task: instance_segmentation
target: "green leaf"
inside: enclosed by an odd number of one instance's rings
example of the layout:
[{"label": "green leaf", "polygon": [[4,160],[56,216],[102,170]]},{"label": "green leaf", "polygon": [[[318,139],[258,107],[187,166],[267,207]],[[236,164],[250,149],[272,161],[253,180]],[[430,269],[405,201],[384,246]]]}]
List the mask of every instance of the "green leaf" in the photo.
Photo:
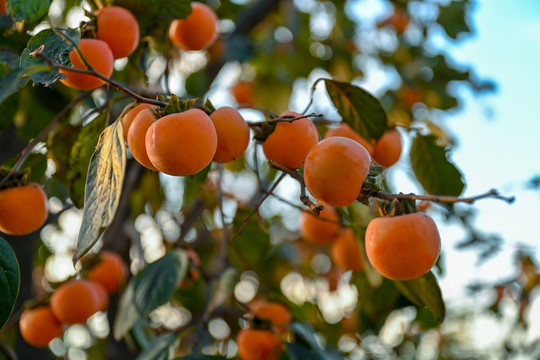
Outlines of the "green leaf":
[{"label": "green leaf", "polygon": [[186,356],[184,356],[180,358],[175,358],[175,360],[226,360],[227,358],[222,356],[206,355],[200,353],[194,354],[193,353]]},{"label": "green leaf", "polygon": [[0,297],[0,329],[5,325],[10,316],[18,296],[20,284],[20,274],[17,259],[11,247],[7,241],[0,237],[0,294],[2,294]]},{"label": "green leaf", "polygon": [[[237,268],[244,269],[251,269],[264,268],[265,264],[263,260],[267,257],[271,249],[270,237],[266,228],[258,220],[257,214],[251,217],[242,231],[242,234],[237,236],[233,242],[229,244],[229,256],[232,262]],[[237,234],[244,222],[244,219],[253,211],[249,208],[244,208],[238,210],[233,223],[231,234]]]},{"label": "green leaf", "polygon": [[101,114],[94,119],[80,130],[74,143],[69,157],[68,166],[67,181],[69,189],[70,197],[74,205],[78,208],[82,208],[84,204],[84,196],[85,184],[89,167],[90,159],[97,145],[100,135],[104,129],[108,116],[108,112]]},{"label": "green leaf", "polygon": [[437,21],[443,28],[449,37],[456,40],[461,33],[470,33],[471,29],[467,23],[468,19],[467,12],[470,4],[469,0],[453,0],[446,6],[440,6],[439,11],[439,16]]},{"label": "green leaf", "polygon": [[148,345],[143,352],[138,355],[137,360],[167,360],[171,358],[175,351],[174,346],[178,339],[178,334],[172,333],[168,333],[162,336],[158,337],[151,340]]},{"label": "green leaf", "polygon": [[183,203],[183,207],[189,206],[193,200],[200,196],[201,192],[202,185],[204,184],[206,180],[212,164],[211,162],[210,164],[198,173],[194,175],[184,178],[184,186]]},{"label": "green leaf", "polygon": [[28,176],[28,180],[33,182],[42,183],[45,179],[45,175],[47,168],[47,156],[43,154],[39,153],[32,153],[26,158],[21,167],[22,170],[27,170],[29,174]]},{"label": "green leaf", "polygon": [[139,318],[137,311],[133,303],[133,297],[134,289],[133,282],[130,282],[127,286],[122,295],[119,302],[118,309],[114,322],[113,329],[113,336],[116,341],[120,341],[131,329]]},{"label": "green leaf", "polygon": [[436,144],[437,137],[432,135],[425,136],[418,134],[414,139],[411,146],[410,155],[411,164],[414,172],[418,180],[423,187],[429,194],[438,195],[459,196],[462,192],[465,185],[462,179],[462,174],[451,161],[448,160],[447,149]]},{"label": "green leaf", "polygon": [[94,245],[105,228],[110,225],[114,217],[120,198],[125,170],[126,153],[121,122],[119,118],[115,123],[106,128],[101,135],[95,150],[91,158],[85,188],[85,204],[80,232],[78,238],[77,249],[73,257],[75,263]]},{"label": "green leaf", "polygon": [[11,0],[7,2],[10,7],[10,12],[13,18],[17,21],[25,21],[32,22],[38,20],[47,14],[52,0]]},{"label": "green leaf", "polygon": [[9,73],[0,80],[0,104],[8,97],[18,91],[22,87],[26,84],[27,80],[23,78],[25,71],[24,69],[17,69]]},{"label": "green leaf", "polygon": [[378,139],[388,130],[387,120],[387,116],[379,100],[365,90],[349,83],[324,79],[327,92],[334,105],[341,116],[343,121],[345,122],[362,137],[367,140]]},{"label": "green leaf", "polygon": [[303,360],[307,359],[312,360],[325,360],[325,358],[321,355],[312,350],[308,349],[301,345],[296,343],[286,343],[287,352],[291,360]]},{"label": "green leaf", "polygon": [[441,323],[445,317],[445,306],[437,280],[431,271],[426,274],[416,279],[405,281],[394,281],[394,283],[403,295],[416,305],[422,308],[426,306]]},{"label": "green leaf", "polygon": [[[47,66],[45,60],[29,55],[43,45],[44,47],[42,53],[53,61],[65,65],[70,65],[69,52],[73,49],[72,45],[65,40],[51,29],[44,29],[29,40],[27,47],[23,52],[21,56],[20,67],[24,69],[34,65]],[[65,75],[61,74],[58,69],[53,69],[49,71],[32,72],[29,77],[33,79],[34,85],[39,84],[46,86],[51,86],[57,80],[65,77]],[[78,44],[80,40],[80,34],[78,30],[74,29],[54,29],[70,38]]]},{"label": "green leaf", "polygon": [[[316,340],[314,335],[315,331],[309,323],[305,322],[302,323],[294,322],[288,327],[294,332],[296,336],[297,343],[289,343],[286,345],[292,360],[310,359],[317,360],[321,359],[330,360],[345,360],[344,356],[336,352],[331,352],[321,346]],[[307,348],[303,346],[305,344]]]},{"label": "green leaf", "polygon": [[140,315],[144,316],[165,303],[172,297],[186,274],[189,262],[187,254],[182,249],[175,249],[156,261],[146,266],[134,280],[134,287],[133,302]]}]

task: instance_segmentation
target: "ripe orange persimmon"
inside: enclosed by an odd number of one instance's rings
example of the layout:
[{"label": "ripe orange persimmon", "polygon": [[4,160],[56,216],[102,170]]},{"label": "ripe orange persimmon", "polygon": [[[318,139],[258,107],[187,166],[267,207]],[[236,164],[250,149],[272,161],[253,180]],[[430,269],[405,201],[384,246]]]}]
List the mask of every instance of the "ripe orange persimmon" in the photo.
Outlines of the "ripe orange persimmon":
[{"label": "ripe orange persimmon", "polygon": [[176,113],[165,116],[152,124],[146,134],[146,148],[148,156],[153,165],[160,171],[167,174],[177,176],[188,176],[196,174],[203,169],[212,161],[217,149],[217,137],[216,130],[209,116],[200,109],[191,109],[180,113]]},{"label": "ripe orange persimmon", "polygon": [[312,213],[302,212],[300,222],[300,233],[305,240],[314,243],[323,244],[328,243],[338,237],[340,229],[339,217],[335,209],[330,206],[325,206],[319,215],[311,214]]},{"label": "ripe orange persimmon", "polygon": [[48,306],[41,306],[36,308],[23,310],[19,320],[19,327],[21,335],[26,342],[31,345],[37,347],[47,347],[49,342],[62,334],[63,328],[62,324],[54,315],[50,307]]},{"label": "ripe orange persimmon", "polygon": [[146,141],[146,134],[148,130],[154,122],[153,116],[149,108],[141,110],[134,118],[129,128],[127,138],[128,146],[133,156],[140,164],[149,169],[154,171],[158,171],[148,157]]},{"label": "ripe orange persimmon", "polygon": [[251,106],[255,105],[254,95],[253,88],[253,83],[245,81],[241,81],[236,83],[231,90],[232,94],[236,101],[240,106]]},{"label": "ripe orange persimmon", "polygon": [[[127,135],[130,127],[133,121],[137,114],[143,110],[148,107],[153,108],[156,106],[142,103],[137,105],[131,109],[123,116],[121,121],[122,121],[124,136],[125,141],[127,142]],[[134,104],[132,103],[133,104],[128,104],[124,109],[124,110],[128,108],[130,106]]]},{"label": "ripe orange persimmon", "polygon": [[126,57],[132,54],[137,47],[139,42],[139,26],[137,20],[130,11],[122,7],[116,6],[108,6],[100,9],[95,12],[97,20],[97,27],[96,38],[105,42],[108,44],[115,59]]},{"label": "ripe orange persimmon", "polygon": [[244,153],[249,143],[250,134],[248,125],[240,113],[234,108],[225,106],[214,111],[210,116],[216,130],[217,138],[217,148],[213,160],[218,163],[228,163]]},{"label": "ripe orange persimmon", "polygon": [[[317,129],[311,120],[307,118],[303,118],[289,122],[278,122],[274,130],[263,143],[263,151],[268,160],[274,161],[276,163],[291,169],[298,169],[303,167],[307,155],[310,150],[319,140]],[[292,111],[288,111],[281,114],[280,117],[299,117],[303,115]]]},{"label": "ripe orange persimmon", "polygon": [[7,0],[0,0],[0,15],[2,15],[6,14],[7,10]]},{"label": "ripe orange persimmon", "polygon": [[362,251],[355,237],[354,231],[347,227],[332,244],[331,255],[332,260],[343,269],[347,270],[360,271],[364,269],[361,251]]},{"label": "ripe orange persimmon", "polygon": [[240,331],[237,336],[238,354],[242,360],[276,360],[280,358],[282,351],[282,343],[276,334],[268,330],[263,330],[247,328]]},{"label": "ripe orange persimmon", "polygon": [[51,308],[57,319],[63,323],[72,324],[85,323],[88,318],[103,308],[103,298],[96,286],[96,284],[83,279],[69,281],[59,286],[52,295],[50,300]]},{"label": "ripe orange persimmon", "polygon": [[218,34],[217,23],[218,19],[213,9],[203,3],[197,2],[191,3],[192,11],[190,15],[185,19],[181,19],[173,20],[169,29],[169,37],[172,43],[177,47],[185,51],[196,50],[203,50],[210,46],[217,38]]},{"label": "ripe orange persimmon", "polygon": [[340,136],[344,137],[349,138],[356,141],[360,144],[367,150],[370,155],[373,153],[373,147],[371,143],[362,137],[356,132],[346,123],[342,123],[338,126],[330,129],[325,133],[325,138],[336,136]]},{"label": "ripe orange persimmon", "polygon": [[[113,64],[114,60],[111,50],[107,44],[103,41],[95,39],[80,39],[79,48],[90,65],[98,72],[107,77],[110,77],[113,71]],[[59,80],[69,87],[81,90],[87,90],[94,89],[102,85],[103,81],[96,77],[91,75],[83,74],[61,69],[59,71],[66,76],[66,79]],[[75,48],[69,52],[70,61],[74,68],[83,69],[87,69],[77,52]]]},{"label": "ripe orange persimmon", "polygon": [[40,228],[45,222],[48,216],[47,205],[47,195],[39,184],[35,183],[29,183],[25,185],[13,187],[0,190],[0,231],[10,235],[26,235]]},{"label": "ripe orange persimmon", "polygon": [[126,280],[128,270],[122,258],[116,253],[108,251],[102,251],[100,255],[100,261],[88,272],[88,279],[99,284],[110,294],[115,293],[118,289]]},{"label": "ripe orange persimmon", "polygon": [[371,221],[367,227],[365,241],[367,255],[370,262],[378,272],[389,279],[398,280],[410,280],[421,276],[428,272],[435,263],[439,255],[440,249],[440,237],[435,222],[428,216],[423,213],[415,213],[397,216],[377,218]]},{"label": "ripe orange persimmon", "polygon": [[332,206],[347,206],[354,202],[359,195],[364,181],[368,174],[371,162],[371,157],[365,148],[355,141],[348,138],[336,136],[328,138],[323,140],[313,147],[305,159],[304,176],[305,183],[308,190],[316,199],[325,204]]},{"label": "ripe orange persimmon", "polygon": [[400,158],[402,150],[402,145],[401,136],[398,130],[394,128],[388,131],[376,142],[373,154],[373,159],[381,165],[388,167],[394,165]]},{"label": "ripe orange persimmon", "polygon": [[93,286],[98,298],[97,306],[97,310],[100,311],[104,311],[107,309],[109,301],[107,290],[99,283],[92,281],[90,281],[91,285]]},{"label": "ripe orange persimmon", "polygon": [[274,302],[263,302],[261,303],[257,303],[252,309],[255,316],[260,319],[269,321],[275,326],[277,331],[282,334],[286,332],[286,326],[292,322],[292,316],[290,310],[284,305],[280,303]]}]

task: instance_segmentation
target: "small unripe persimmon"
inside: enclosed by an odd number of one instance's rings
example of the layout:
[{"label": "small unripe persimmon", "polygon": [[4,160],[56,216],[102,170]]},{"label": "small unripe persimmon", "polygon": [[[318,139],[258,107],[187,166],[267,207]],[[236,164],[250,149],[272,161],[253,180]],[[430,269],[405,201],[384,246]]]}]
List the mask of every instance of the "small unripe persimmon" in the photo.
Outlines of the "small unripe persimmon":
[{"label": "small unripe persimmon", "polygon": [[[88,63],[98,72],[107,77],[111,76],[113,72],[113,63],[114,61],[112,53],[108,45],[103,41],[95,39],[81,39],[78,46]],[[59,71],[66,76],[66,79],[59,80],[69,87],[81,90],[89,90],[94,89],[100,86],[104,83],[101,79],[92,75],[77,73],[72,71],[60,69]],[[69,52],[70,61],[74,68],[83,69],[87,68],[75,48]]]},{"label": "small unripe persimmon", "polygon": [[185,51],[196,50],[203,50],[210,46],[217,38],[218,34],[217,23],[218,18],[213,9],[206,5],[199,2],[191,2],[192,11],[186,19],[179,19],[173,20],[169,29],[169,37],[172,43],[177,47]]},{"label": "small unripe persimmon", "polygon": [[149,169],[154,171],[158,171],[154,165],[153,165],[148,156],[146,144],[146,136],[147,130],[154,124],[154,119],[150,109],[146,108],[141,110],[134,118],[129,128],[127,139],[128,146],[133,156],[140,164]]},{"label": "small unripe persimmon", "polygon": [[323,244],[333,241],[339,234],[340,228],[339,217],[335,209],[330,206],[325,206],[321,211],[319,215],[316,215],[311,213],[301,212],[300,233],[304,239],[312,243]]},{"label": "small unripe persimmon", "polygon": [[47,205],[47,195],[39,184],[35,183],[29,183],[23,186],[17,186],[0,190],[0,232],[11,235],[25,235],[33,232],[41,227],[45,222],[48,216]]},{"label": "small unripe persimmon", "polygon": [[371,264],[381,275],[394,280],[409,280],[417,278],[428,272],[436,262],[440,251],[440,236],[436,225],[432,218],[423,213],[414,213],[398,216],[376,218],[369,223],[366,232],[365,242],[367,255]]},{"label": "small unripe persimmon", "polygon": [[342,123],[338,126],[330,129],[325,133],[325,138],[336,136],[340,136],[349,138],[356,141],[360,144],[367,150],[369,154],[373,154],[373,147],[371,143],[362,137],[356,132],[346,123]]},{"label": "small unripe persimmon", "polygon": [[183,112],[171,114],[163,117],[151,125],[146,134],[146,151],[151,162],[160,172],[175,176],[191,176],[202,170],[212,161],[217,149],[217,137],[216,130],[211,120],[206,113],[198,109],[191,109]]},{"label": "small unripe persimmon", "polygon": [[118,6],[108,6],[100,9],[95,12],[97,20],[97,27],[96,38],[106,42],[109,46],[115,59],[126,57],[132,54],[137,47],[139,42],[139,26],[137,20],[129,10]]},{"label": "small unripe persimmon", "polygon": [[21,315],[19,321],[19,327],[21,335],[26,342],[32,346],[44,348],[48,346],[49,342],[62,334],[63,328],[62,324],[54,315],[50,307],[48,306],[41,306],[36,308],[24,310]]},{"label": "small unripe persimmon", "polygon": [[359,195],[364,181],[368,174],[371,162],[371,157],[365,148],[355,141],[348,138],[336,136],[328,138],[323,140],[313,147],[305,159],[304,178],[306,187],[311,194],[319,201],[327,205],[334,206],[347,206],[353,203]]},{"label": "small unripe persimmon", "polygon": [[219,163],[227,163],[242,155],[246,149],[249,143],[249,136],[250,134],[248,125],[240,113],[234,108],[225,106],[214,111],[210,116],[216,130],[217,138],[217,148],[214,156],[213,161]]},{"label": "small unripe persimmon", "polygon": [[[304,162],[308,153],[311,149],[319,140],[319,136],[316,127],[310,119],[306,118],[302,118],[291,122],[278,122],[274,130],[263,143],[263,150],[267,159],[290,169],[299,169],[304,166]],[[281,114],[280,117],[291,117],[295,118],[303,116],[293,111],[288,111]]]},{"label": "small unripe persimmon", "polygon": [[331,257],[334,262],[342,268],[346,270],[360,271],[364,269],[363,263],[361,249],[355,237],[354,230],[348,228],[343,231],[333,243],[331,251]]},{"label": "small unripe persimmon", "polygon": [[253,106],[255,105],[253,85],[251,82],[244,81],[240,81],[233,86],[232,90],[232,94],[236,101],[240,106]]},{"label": "small unripe persimmon", "polygon": [[398,130],[394,128],[388,131],[376,142],[373,154],[373,159],[379,164],[388,167],[394,165],[400,158],[402,150],[402,145],[401,136]]}]

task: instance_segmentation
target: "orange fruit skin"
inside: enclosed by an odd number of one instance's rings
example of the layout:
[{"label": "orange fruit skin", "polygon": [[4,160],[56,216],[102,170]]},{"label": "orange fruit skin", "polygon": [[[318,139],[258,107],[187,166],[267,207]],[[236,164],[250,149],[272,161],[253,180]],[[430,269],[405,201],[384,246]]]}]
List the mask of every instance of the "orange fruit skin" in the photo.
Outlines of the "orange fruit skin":
[{"label": "orange fruit skin", "polygon": [[63,328],[62,324],[54,315],[50,307],[48,306],[43,306],[35,308],[24,310],[21,315],[19,321],[19,327],[21,335],[27,343],[35,347],[47,347],[49,342],[62,334]]},{"label": "orange fruit skin", "polygon": [[88,274],[88,279],[99,284],[110,294],[115,293],[118,289],[125,281],[128,271],[126,266],[121,257],[116,253],[108,251],[102,251],[100,255],[100,262],[91,269]]},{"label": "orange fruit skin", "polygon": [[340,136],[348,138],[354,140],[363,146],[367,150],[370,155],[373,153],[373,147],[370,142],[369,142],[352,129],[347,123],[342,123],[338,126],[330,129],[325,133],[325,138],[336,136]]},{"label": "orange fruit skin", "polygon": [[[114,61],[112,53],[108,45],[103,41],[95,39],[81,39],[79,46],[82,53],[90,65],[98,72],[107,77],[111,77],[113,70],[113,63]],[[94,76],[60,69],[59,71],[66,76],[66,79],[59,80],[67,86],[75,89],[84,90],[94,89],[102,85],[103,81]],[[73,67],[81,69],[86,69],[86,67],[75,49],[69,52],[69,57]]]},{"label": "orange fruit skin", "polygon": [[[325,244],[331,242],[339,236],[340,227],[338,214],[334,208],[329,206],[325,206],[318,216],[314,214],[311,214],[306,212],[302,212],[300,222],[300,233],[303,238],[310,242],[318,244]],[[333,222],[322,220],[320,218],[331,220]]]},{"label": "orange fruit skin", "polygon": [[[308,153],[315,144],[319,141],[319,136],[316,128],[312,121],[307,118],[303,118],[289,122],[279,122],[272,133],[266,139],[263,144],[263,150],[267,159],[290,169],[299,169],[304,166],[304,162]],[[281,117],[287,116],[298,117],[303,115],[290,111],[280,114]]]},{"label": "orange fruit skin", "polygon": [[127,140],[128,146],[133,156],[140,164],[149,169],[154,171],[158,171],[148,157],[146,141],[146,134],[148,130],[154,122],[153,116],[150,110],[148,109],[143,109],[136,115],[131,124],[128,131]]},{"label": "orange fruit skin", "polygon": [[282,342],[274,333],[268,330],[249,329],[244,329],[239,332],[236,340],[237,342],[239,357],[243,360],[276,360],[280,358],[282,351]]},{"label": "orange fruit skin", "polygon": [[306,158],[304,170],[304,178],[306,187],[311,194],[318,200],[326,205],[335,206],[347,206],[354,202],[359,195],[364,181],[368,174],[371,161],[371,157],[365,148],[355,141],[344,137],[331,137],[323,140],[313,147]]},{"label": "orange fruit skin", "polygon": [[2,15],[6,14],[7,10],[7,0],[0,0],[0,15]]},{"label": "orange fruit skin", "polygon": [[96,288],[96,285],[90,281],[81,279],[68,281],[57,288],[52,295],[50,301],[51,308],[56,318],[63,323],[70,324],[81,324],[86,322],[88,318],[100,310],[103,306],[103,301],[102,296]]},{"label": "orange fruit skin", "polygon": [[221,107],[212,113],[210,116],[215,128],[217,136],[217,148],[214,156],[213,161],[219,163],[227,163],[242,155],[246,149],[249,143],[250,134],[248,125],[240,113],[235,109],[231,107]]},{"label": "orange fruit skin", "polygon": [[97,310],[100,311],[104,311],[107,309],[109,300],[107,290],[99,283],[92,281],[90,281],[91,284],[95,291],[97,295],[98,302],[97,303]]},{"label": "orange fruit skin", "polygon": [[203,169],[212,161],[217,149],[217,137],[216,130],[210,118],[200,109],[191,109],[186,111],[165,116],[153,123],[146,133],[146,147],[148,156],[153,165],[161,172],[175,176],[188,176],[196,174]]},{"label": "orange fruit skin", "polygon": [[[122,122],[124,134],[124,138],[127,143],[127,135],[130,127],[133,121],[137,114],[143,110],[148,107],[153,108],[155,108],[155,105],[145,104],[142,103],[137,105],[127,112],[122,118]],[[133,104],[129,104],[123,109],[125,110],[130,106]]]},{"label": "orange fruit skin", "polygon": [[409,280],[417,278],[428,272],[436,262],[440,251],[440,236],[436,225],[432,218],[422,213],[415,213],[397,216],[377,218],[371,221],[367,227],[365,241],[367,255],[370,262],[381,275],[394,280]]},{"label": "orange fruit skin", "polygon": [[401,135],[397,129],[392,129],[388,131],[376,142],[373,154],[373,159],[379,164],[384,166],[389,167],[395,164],[400,158],[402,150],[402,146]]},{"label": "orange fruit skin", "polygon": [[232,94],[238,104],[244,106],[251,106],[255,105],[254,95],[252,82],[240,81],[232,89]]},{"label": "orange fruit skin", "polygon": [[217,24],[218,19],[213,9],[203,3],[197,2],[192,2],[192,13],[185,19],[177,19],[172,21],[169,30],[169,37],[172,43],[177,47],[183,50],[190,51],[202,50],[207,48],[216,40],[218,35]]},{"label": "orange fruit skin", "polygon": [[41,227],[45,222],[48,216],[47,205],[47,195],[40,185],[36,183],[28,183],[27,185],[8,188],[0,190],[0,231],[6,234],[13,235],[25,235],[33,232]]},{"label": "orange fruit skin", "polygon": [[349,228],[344,230],[334,242],[333,242],[331,250],[331,257],[334,262],[342,268],[346,270],[360,271],[364,269],[361,251],[362,251],[355,237],[354,231]]},{"label": "orange fruit skin", "polygon": [[96,38],[105,42],[108,44],[115,59],[126,57],[132,54],[137,47],[139,42],[139,26],[137,21],[131,12],[124,8],[116,6],[108,6],[100,9],[95,12],[97,19],[97,27]]}]

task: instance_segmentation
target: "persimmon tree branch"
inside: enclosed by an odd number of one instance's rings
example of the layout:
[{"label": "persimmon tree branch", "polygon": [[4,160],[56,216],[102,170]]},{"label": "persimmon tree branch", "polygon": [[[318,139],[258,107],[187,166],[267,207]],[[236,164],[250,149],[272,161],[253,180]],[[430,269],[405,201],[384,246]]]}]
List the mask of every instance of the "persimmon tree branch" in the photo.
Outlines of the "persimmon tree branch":
[{"label": "persimmon tree branch", "polygon": [[459,197],[448,196],[426,195],[417,195],[412,193],[408,194],[392,194],[381,192],[373,192],[368,195],[384,200],[391,201],[395,199],[402,200],[421,200],[434,202],[447,203],[456,203],[460,202],[470,204],[472,204],[478,200],[490,198],[495,199],[502,200],[508,203],[512,203],[515,201],[515,197],[507,197],[501,196],[496,189],[492,189],[485,193],[476,196],[459,198]]},{"label": "persimmon tree branch", "polygon": [[283,116],[275,118],[270,119],[265,121],[252,122],[248,122],[248,125],[252,127],[257,127],[261,126],[265,123],[273,123],[286,122],[291,123],[297,120],[312,117],[323,117],[323,114],[309,113],[311,114],[302,115],[297,117],[287,116]]}]

